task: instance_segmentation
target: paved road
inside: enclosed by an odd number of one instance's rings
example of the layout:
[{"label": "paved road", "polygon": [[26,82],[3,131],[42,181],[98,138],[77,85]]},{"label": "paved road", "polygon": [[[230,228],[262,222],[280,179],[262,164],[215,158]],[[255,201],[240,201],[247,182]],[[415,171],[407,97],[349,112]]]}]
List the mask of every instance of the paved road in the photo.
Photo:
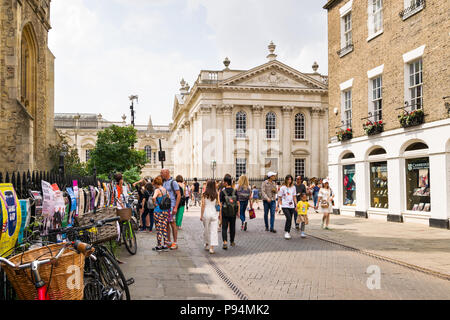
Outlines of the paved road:
[{"label": "paved road", "polygon": [[[124,259],[128,262],[125,268],[127,276],[134,276],[137,280],[133,288],[134,297],[143,299],[182,298],[224,299],[229,298],[236,299],[210,266],[208,262],[209,257],[237,287],[250,299],[439,299],[450,299],[450,281],[444,280],[348,250],[336,245],[311,237],[302,240],[298,232],[293,231],[291,240],[283,239],[284,216],[276,215],[276,234],[265,232],[261,211],[257,212],[257,219],[249,222],[248,232],[237,230],[236,247],[226,250],[218,249],[216,254],[210,257],[202,248],[202,225],[199,220],[199,208],[192,208],[185,215],[180,242],[180,248],[177,252],[157,253],[151,251],[150,247],[154,242],[154,235],[140,235],[140,248],[137,256]],[[380,288],[371,290],[367,286],[367,279],[372,275],[366,272],[370,266],[381,271]]]}]

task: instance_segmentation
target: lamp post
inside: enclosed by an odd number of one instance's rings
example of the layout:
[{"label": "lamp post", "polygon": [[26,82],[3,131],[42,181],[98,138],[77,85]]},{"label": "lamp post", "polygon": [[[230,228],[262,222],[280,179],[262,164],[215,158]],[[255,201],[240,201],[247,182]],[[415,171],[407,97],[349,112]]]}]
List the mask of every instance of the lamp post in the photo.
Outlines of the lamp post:
[{"label": "lamp post", "polygon": [[135,99],[138,103],[138,95],[130,95],[129,98],[131,102],[130,111],[131,109],[131,123],[134,128],[135,125],[135,118],[134,105],[134,101]]},{"label": "lamp post", "polygon": [[217,165],[216,160],[212,160],[211,163],[211,167],[213,175],[213,180],[215,179],[214,174],[215,170]]}]

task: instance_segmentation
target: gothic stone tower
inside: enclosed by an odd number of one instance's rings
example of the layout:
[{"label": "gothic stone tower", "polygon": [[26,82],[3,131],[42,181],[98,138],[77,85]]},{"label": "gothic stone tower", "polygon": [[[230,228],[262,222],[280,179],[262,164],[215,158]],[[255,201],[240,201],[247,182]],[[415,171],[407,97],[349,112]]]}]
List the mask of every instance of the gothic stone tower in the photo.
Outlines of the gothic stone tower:
[{"label": "gothic stone tower", "polygon": [[53,125],[54,101],[54,57],[48,48],[48,33],[50,29],[50,0],[0,0],[0,171],[9,171],[33,169],[42,170],[49,168],[48,157],[46,151],[49,144],[54,142],[57,135]]}]

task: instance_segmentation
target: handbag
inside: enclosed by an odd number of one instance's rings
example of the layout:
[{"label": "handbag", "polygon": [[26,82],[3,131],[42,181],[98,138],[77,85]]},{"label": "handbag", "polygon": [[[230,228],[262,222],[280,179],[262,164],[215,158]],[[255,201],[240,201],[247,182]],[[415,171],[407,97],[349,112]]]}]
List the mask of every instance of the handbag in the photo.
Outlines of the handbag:
[{"label": "handbag", "polygon": [[321,204],[320,202],[321,208],[328,208],[329,206],[329,204],[327,200],[321,200]]},{"label": "handbag", "polygon": [[252,207],[252,209],[249,209],[249,218],[251,219],[255,219],[256,217],[255,211]]},{"label": "handbag", "polygon": [[221,205],[217,204],[215,206],[216,211],[219,212],[220,212],[220,206]]}]

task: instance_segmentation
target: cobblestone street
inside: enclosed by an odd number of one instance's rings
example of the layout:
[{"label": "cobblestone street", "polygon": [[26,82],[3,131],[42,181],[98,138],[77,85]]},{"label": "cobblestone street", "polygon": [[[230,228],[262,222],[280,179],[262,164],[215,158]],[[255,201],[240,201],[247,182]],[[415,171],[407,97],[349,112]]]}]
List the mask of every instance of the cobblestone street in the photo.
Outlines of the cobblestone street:
[{"label": "cobblestone street", "polygon": [[[283,239],[284,216],[276,214],[276,234],[265,232],[262,211],[257,211],[257,219],[249,222],[247,233],[237,229],[236,247],[231,247],[226,251],[218,248],[215,255],[211,256],[202,249],[202,225],[199,219],[199,209],[194,207],[185,213],[183,228],[180,232],[179,247],[177,251],[157,253],[150,250],[155,243],[155,233],[139,233],[138,255],[131,257],[124,250],[122,256],[126,263],[122,266],[127,277],[134,277],[136,282],[132,287],[132,299],[239,299],[213,269],[207,260],[211,259],[224,275],[249,299],[439,299],[450,299],[450,282],[446,280],[356,252],[335,244],[310,236],[302,240],[296,230],[292,230],[292,240]],[[367,279],[372,275],[366,272],[369,266],[380,267],[381,275],[380,289],[369,290],[367,286]],[[306,230],[306,234],[337,233],[337,229],[327,231],[319,229],[320,215],[310,213],[311,221]],[[332,215],[332,229],[334,219],[341,219]],[[403,228],[399,223],[396,228]]]}]

